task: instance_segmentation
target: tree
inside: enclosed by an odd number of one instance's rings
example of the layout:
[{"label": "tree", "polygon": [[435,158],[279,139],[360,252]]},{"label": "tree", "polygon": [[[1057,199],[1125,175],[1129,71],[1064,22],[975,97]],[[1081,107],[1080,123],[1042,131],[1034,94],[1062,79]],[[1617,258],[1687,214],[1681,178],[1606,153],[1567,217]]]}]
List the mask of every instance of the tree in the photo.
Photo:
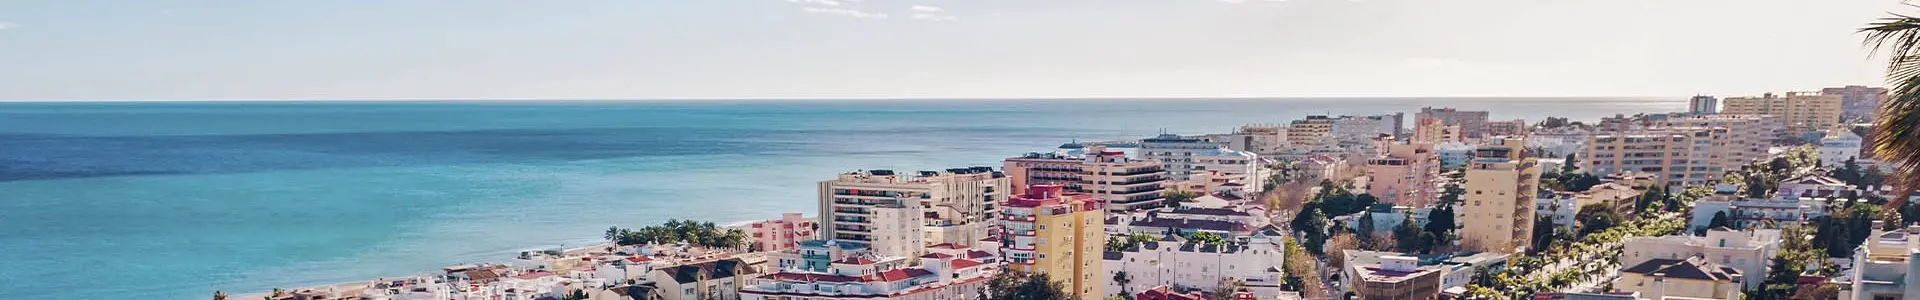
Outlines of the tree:
[{"label": "tree", "polygon": [[1549,248],[1554,240],[1555,232],[1558,227],[1553,224],[1552,219],[1547,216],[1539,216],[1532,222],[1531,243],[1529,249],[1529,253],[1538,253]]},{"label": "tree", "polygon": [[226,300],[228,297],[228,295],[222,291],[218,290],[216,290],[213,295],[213,300]]},{"label": "tree", "polygon": [[1225,244],[1225,239],[1219,235],[1214,233],[1201,231],[1192,233],[1187,236],[1190,242],[1198,244],[1211,245],[1221,245]]},{"label": "tree", "polygon": [[1362,213],[1360,218],[1356,222],[1356,235],[1363,237],[1370,237],[1375,233],[1373,213]]},{"label": "tree", "polygon": [[1169,191],[1164,193],[1165,201],[1163,205],[1166,207],[1179,207],[1183,206],[1183,203],[1198,197],[1197,193],[1186,191]]},{"label": "tree", "polygon": [[1361,250],[1359,237],[1349,234],[1342,234],[1330,238],[1325,246],[1327,255],[1324,255],[1329,267],[1338,268],[1344,268],[1345,264],[1345,250]]},{"label": "tree", "polygon": [[1126,289],[1128,283],[1130,283],[1131,277],[1124,271],[1116,271],[1112,279],[1117,285],[1121,287],[1120,295],[1119,296],[1123,298],[1129,297],[1130,293]]},{"label": "tree", "polygon": [[1047,274],[1042,274],[1019,272],[1005,272],[997,275],[989,280],[983,288],[981,300],[1068,300],[1072,297],[1062,282],[1051,280]]},{"label": "tree", "polygon": [[1561,173],[1566,174],[1570,174],[1576,172],[1578,169],[1578,159],[1574,153],[1570,153],[1565,156],[1563,163],[1561,167]]},{"label": "tree", "polygon": [[1455,215],[1454,208],[1450,202],[1442,202],[1430,211],[1428,223],[1424,225],[1424,230],[1434,235],[1435,239],[1434,243],[1438,245],[1445,245],[1450,243],[1452,232],[1456,226],[1454,221]]},{"label": "tree", "polygon": [[1612,208],[1603,203],[1596,203],[1584,206],[1579,209],[1576,214],[1576,220],[1579,225],[1579,236],[1584,237],[1590,234],[1602,231],[1615,226],[1621,223],[1622,218],[1615,213]]},{"label": "tree", "polygon": [[1426,253],[1432,251],[1432,239],[1433,235],[1412,224],[1412,219],[1409,215],[1401,224],[1394,229],[1393,234],[1395,241],[1395,250],[1400,252],[1413,253]]},{"label": "tree", "polygon": [[1709,223],[1708,228],[1712,228],[1727,227],[1731,229],[1732,225],[1725,211],[1719,211],[1714,214]]}]

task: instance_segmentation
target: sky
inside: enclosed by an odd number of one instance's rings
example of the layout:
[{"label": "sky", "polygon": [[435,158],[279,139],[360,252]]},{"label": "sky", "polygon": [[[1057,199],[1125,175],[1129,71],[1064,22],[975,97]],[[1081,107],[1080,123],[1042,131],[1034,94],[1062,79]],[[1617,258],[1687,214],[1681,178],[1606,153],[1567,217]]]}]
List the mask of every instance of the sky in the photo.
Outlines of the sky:
[{"label": "sky", "polygon": [[860,98],[1577,96],[1680,97],[1701,94],[1732,96],[1846,85],[1877,85],[1883,73],[1853,30],[1890,12],[1920,13],[1896,0],[813,0],[360,1],[0,0],[0,100],[559,99]]}]

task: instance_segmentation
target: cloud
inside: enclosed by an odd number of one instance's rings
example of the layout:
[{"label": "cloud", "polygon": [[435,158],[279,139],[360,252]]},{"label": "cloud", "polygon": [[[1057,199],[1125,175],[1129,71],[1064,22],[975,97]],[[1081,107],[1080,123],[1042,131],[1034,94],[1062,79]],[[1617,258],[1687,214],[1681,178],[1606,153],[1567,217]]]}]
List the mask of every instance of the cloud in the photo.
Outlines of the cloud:
[{"label": "cloud", "polygon": [[18,25],[12,23],[4,22],[0,22],[0,30],[6,30],[11,29],[18,28]]},{"label": "cloud", "polygon": [[958,19],[951,16],[945,16],[929,13],[914,13],[912,16],[913,18],[918,19],[940,21],[953,21]]},{"label": "cloud", "polygon": [[829,14],[841,15],[859,18],[870,18],[881,19],[889,17],[884,13],[877,13],[865,12],[853,9],[839,8],[806,7],[802,9],[807,12]]},{"label": "cloud", "polygon": [[910,8],[914,11],[923,12],[940,12],[945,10],[939,7],[919,5],[915,5]]},{"label": "cloud", "polygon": [[841,4],[839,1],[833,0],[785,0],[785,1],[794,3],[811,4],[815,4],[831,6],[837,6]]}]

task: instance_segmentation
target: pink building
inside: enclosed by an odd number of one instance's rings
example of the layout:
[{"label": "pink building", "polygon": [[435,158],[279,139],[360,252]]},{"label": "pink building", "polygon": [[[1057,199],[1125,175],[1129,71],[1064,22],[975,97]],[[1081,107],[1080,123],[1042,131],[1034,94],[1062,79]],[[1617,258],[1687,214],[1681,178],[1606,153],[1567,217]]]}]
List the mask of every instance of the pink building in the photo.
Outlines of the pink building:
[{"label": "pink building", "polygon": [[801,241],[815,239],[814,228],[815,221],[804,217],[799,213],[786,213],[779,219],[768,220],[751,223],[746,229],[749,233],[752,241],[751,246],[760,251],[780,251],[794,248]]},{"label": "pink building", "polygon": [[1414,207],[1421,207],[1431,202],[1436,195],[1434,190],[1438,172],[1438,157],[1433,148],[1433,144],[1418,142],[1403,144],[1390,142],[1385,148],[1386,154],[1367,160],[1367,172],[1370,180],[1367,193],[1377,197],[1381,202]]}]

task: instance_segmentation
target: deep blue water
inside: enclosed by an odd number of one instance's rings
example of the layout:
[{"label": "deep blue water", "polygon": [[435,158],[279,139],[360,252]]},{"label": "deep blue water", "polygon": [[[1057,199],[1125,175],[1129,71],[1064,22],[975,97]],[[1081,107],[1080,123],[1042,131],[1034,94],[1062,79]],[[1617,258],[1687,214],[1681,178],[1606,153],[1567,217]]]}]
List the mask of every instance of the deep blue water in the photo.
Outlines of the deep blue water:
[{"label": "deep blue water", "polygon": [[691,218],[721,223],[777,217],[780,212],[813,212],[814,183],[852,169],[919,169],[997,165],[1001,158],[1050,148],[1070,140],[1141,138],[1161,132],[1192,133],[1225,132],[1244,123],[1278,123],[1312,113],[1410,113],[1425,105],[1491,110],[1496,119],[1568,116],[1591,121],[1607,114],[1682,110],[1683,99],[1470,98],[1396,99],[1321,99],[962,101],[958,100],[617,102],[350,102],[0,103],[0,299],[202,299],[217,288],[237,293],[416,274],[450,264],[504,260],[511,251],[590,242],[608,225],[644,225],[672,218]]}]

